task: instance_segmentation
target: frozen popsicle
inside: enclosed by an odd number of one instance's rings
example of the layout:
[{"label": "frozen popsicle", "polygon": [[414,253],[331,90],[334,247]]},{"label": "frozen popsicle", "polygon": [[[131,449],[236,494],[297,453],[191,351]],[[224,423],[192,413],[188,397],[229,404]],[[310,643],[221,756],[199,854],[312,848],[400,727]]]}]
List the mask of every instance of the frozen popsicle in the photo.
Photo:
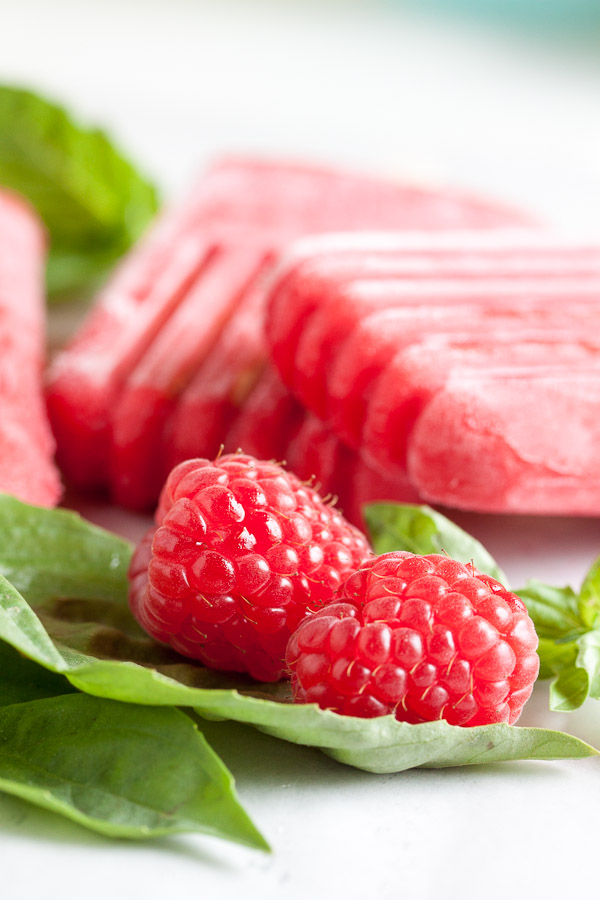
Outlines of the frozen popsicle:
[{"label": "frozen popsicle", "polygon": [[273,459],[279,462],[287,461],[287,452],[289,445],[304,419],[304,409],[288,390],[273,367],[267,366],[247,398],[244,405],[224,440],[226,452],[234,452],[239,449],[260,459]]},{"label": "frozen popsicle", "polygon": [[0,490],[32,504],[51,507],[57,503],[61,492],[59,476],[53,462],[54,444],[47,419],[42,396],[42,372],[45,348],[45,310],[44,277],[45,241],[40,223],[31,211],[15,197],[0,191]]},{"label": "frozen popsicle", "polygon": [[[309,233],[369,228],[390,229],[423,228],[442,230],[462,227],[491,228],[519,220],[518,214],[489,202],[450,191],[428,190],[301,165],[232,158],[214,166],[179,207],[168,211],[105,287],[88,322],[53,367],[49,380],[48,405],[59,447],[59,459],[69,479],[81,485],[108,485],[117,499],[125,505],[142,507],[153,503],[169,456],[169,441],[179,442],[179,428],[186,430],[185,445],[190,451],[193,444],[191,422],[181,427],[189,397],[178,412],[178,399],[201,394],[201,370],[215,374],[220,335],[236,327],[233,320],[264,277],[264,264],[290,240]],[[244,362],[241,357],[232,378],[223,378],[223,414],[229,415],[232,385],[252,385],[261,362],[253,352]],[[264,318],[258,309],[250,339],[256,346]],[[217,395],[213,389],[211,419],[219,416]],[[198,447],[204,440],[202,420],[197,423]],[[231,342],[224,341],[224,357],[231,352]]]},{"label": "frozen popsicle", "polygon": [[264,291],[263,281],[259,277],[241,299],[235,313],[223,329],[219,338],[178,399],[164,431],[165,465],[164,477],[177,463],[192,457],[214,458],[217,454],[265,369],[266,351],[263,331],[256,324],[262,320]]},{"label": "frozen popsicle", "polygon": [[169,416],[173,413],[179,395],[218,343],[246,291],[250,289],[263,264],[264,258],[260,251],[248,241],[228,250],[215,249],[204,272],[173,311],[124,383],[111,415],[111,444],[109,456],[109,474],[113,497],[120,504],[141,509],[147,507],[158,494],[166,476],[164,469],[163,437]]},{"label": "frozen popsicle", "polygon": [[361,448],[365,458],[378,471],[406,473],[406,454],[412,428],[429,401],[459,372],[476,378],[479,372],[485,378],[488,371],[500,367],[508,371],[518,370],[524,379],[530,371],[533,377],[542,370],[563,373],[600,371],[600,339],[589,334],[589,324],[582,320],[581,327],[566,341],[564,329],[528,329],[488,330],[465,337],[460,335],[425,339],[398,352],[379,377],[369,398],[367,419],[364,425]]},{"label": "frozen popsicle", "polygon": [[430,501],[459,508],[490,512],[597,516],[600,511],[600,458],[598,451],[600,436],[600,375],[597,370],[589,372],[520,373],[492,370],[485,374],[458,373],[435,395],[417,420],[409,441],[408,472],[417,489]]},{"label": "frozen popsicle", "polygon": [[[510,233],[499,236],[470,234],[452,235],[397,235],[393,246],[391,235],[366,235],[362,257],[355,247],[361,236],[316,239],[301,246],[291,256],[291,262],[283,265],[271,291],[267,329],[273,358],[289,387],[319,416],[332,419],[341,437],[357,447],[364,418],[365,393],[401,343],[411,342],[408,306],[422,322],[414,324],[417,329],[438,331],[446,321],[448,330],[463,328],[470,317],[502,310],[519,318],[524,307],[547,307],[546,298],[558,304],[565,295],[572,301],[578,294],[596,299],[600,272],[600,260],[593,247],[560,244],[546,238],[546,245],[536,235]],[[443,306],[462,307],[464,321],[454,325],[454,313]]]},{"label": "frozen popsicle", "polygon": [[[327,239],[315,240],[303,259],[298,249],[274,280],[268,308],[278,328],[267,328],[277,361],[287,348],[286,365],[280,368],[303,403],[321,415],[338,436],[356,448],[363,460],[390,479],[406,477],[406,449],[411,460],[408,473],[417,491],[430,499],[480,510],[544,511],[525,458],[515,469],[515,482],[500,491],[492,507],[487,495],[445,489],[443,440],[436,437],[436,416],[442,417],[443,395],[459,421],[469,421],[463,439],[452,431],[452,416],[444,415],[442,433],[452,435],[455,466],[447,481],[461,484],[457,447],[474,472],[476,453],[469,457],[470,442],[482,447],[486,428],[485,395],[477,393],[477,407],[466,402],[463,411],[450,388],[459,377],[471,386],[490,382],[491,398],[500,397],[506,409],[508,384],[516,418],[526,423],[529,380],[546,399],[553,395],[549,385],[573,382],[574,404],[584,384],[594,384],[600,373],[600,344],[594,335],[600,322],[600,241],[495,232],[491,235],[422,236],[439,254],[430,254],[429,277],[422,272],[422,249],[411,258],[418,236],[398,236],[399,253],[392,263],[388,246],[378,259],[374,255],[374,236],[365,237],[364,270],[357,255],[358,234],[349,239],[348,258],[344,261],[340,238],[333,255]],[[581,500],[570,501],[558,485],[547,509],[578,514],[585,508]],[[543,436],[536,443],[542,461],[545,448],[550,462],[553,433],[546,447]],[[600,495],[587,505],[600,511]],[[428,480],[429,466],[434,466],[433,489]],[[573,424],[573,433],[581,433],[581,425]],[[539,415],[539,428],[547,419]]]},{"label": "frozen popsicle", "polygon": [[365,527],[361,508],[364,504],[376,501],[418,502],[420,497],[405,475],[386,477],[369,465],[354,451],[345,445],[327,425],[302,407],[286,388],[272,366],[268,365],[248,397],[225,440],[225,448],[229,453],[239,449],[261,458],[274,458],[285,463],[298,477],[317,486],[322,495],[337,500],[337,505],[355,525]]},{"label": "frozen popsicle", "polygon": [[513,303],[505,296],[503,308],[490,308],[484,303],[462,302],[456,305],[422,305],[391,309],[367,315],[357,323],[339,348],[332,347],[323,390],[326,396],[325,416],[342,438],[355,447],[376,444],[379,439],[370,437],[373,407],[380,408],[380,394],[384,404],[396,405],[392,394],[397,388],[386,390],[394,378],[393,360],[403,350],[430,337],[440,346],[444,343],[504,342],[553,340],[560,343],[566,330],[576,330],[585,337],[589,330],[586,324],[590,310],[587,298],[576,302],[571,294],[569,303],[553,313],[548,303],[541,297],[527,299],[518,294]]},{"label": "frozen popsicle", "polygon": [[317,485],[322,494],[330,496],[351,522],[361,528],[365,528],[363,509],[365,504],[376,502],[392,502],[413,503],[422,501],[420,496],[405,474],[395,473],[391,476],[386,476],[371,466],[356,452],[343,443],[327,425],[309,412],[305,411],[302,423],[297,429],[287,449],[286,456],[289,467],[304,479],[312,479]]}]

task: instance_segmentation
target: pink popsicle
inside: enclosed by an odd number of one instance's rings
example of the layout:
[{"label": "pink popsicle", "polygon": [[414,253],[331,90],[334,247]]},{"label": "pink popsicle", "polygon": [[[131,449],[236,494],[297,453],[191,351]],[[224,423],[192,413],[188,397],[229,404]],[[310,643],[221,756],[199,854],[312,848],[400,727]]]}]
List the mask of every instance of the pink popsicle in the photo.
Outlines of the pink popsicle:
[{"label": "pink popsicle", "polygon": [[42,371],[45,343],[45,316],[44,271],[45,243],[41,225],[31,211],[14,196],[1,192],[0,197],[0,490],[32,504],[51,507],[58,502],[61,491],[59,476],[53,462],[54,444],[47,419],[42,396]]},{"label": "pink popsicle", "polygon": [[[166,213],[116,273],[102,293],[88,322],[51,369],[48,390],[48,406],[59,447],[59,458],[69,479],[81,485],[109,485],[116,499],[128,506],[148,506],[155,498],[169,452],[166,445],[177,429],[170,421],[177,408],[177,400],[193,382],[199,391],[196,375],[216,349],[205,337],[209,332],[217,341],[217,331],[205,325],[209,317],[226,329],[246,291],[228,295],[225,287],[209,298],[215,253],[232,263],[249,248],[255,252],[255,269],[292,239],[310,233],[363,228],[392,229],[422,227],[441,229],[464,227],[489,228],[518,220],[518,214],[488,202],[449,191],[429,190],[298,164],[233,158],[214,165],[180,206]],[[222,403],[229,409],[231,382],[243,382],[247,371],[241,366],[232,380],[224,379]],[[220,284],[237,280],[225,261]],[[262,328],[262,316],[257,314],[252,342]],[[210,414],[216,415],[216,398]]]},{"label": "pink popsicle", "polygon": [[412,428],[429,401],[458,373],[469,373],[475,379],[479,372],[484,379],[488,370],[500,367],[519,370],[523,379],[529,371],[535,377],[538,372],[551,366],[557,373],[562,372],[567,376],[574,371],[600,370],[600,340],[589,336],[589,325],[583,319],[577,332],[571,332],[569,341],[557,322],[554,331],[528,328],[490,331],[490,322],[485,323],[489,330],[467,336],[435,338],[412,344],[398,353],[380,375],[369,398],[368,411],[362,437],[362,451],[365,457],[378,471],[391,473],[406,473],[406,451]]},{"label": "pink popsicle", "polygon": [[416,424],[409,441],[408,470],[413,483],[428,501],[460,508],[488,512],[575,515],[598,515],[600,511],[600,457],[597,450],[600,439],[600,373],[596,372],[555,372],[539,373],[489,372],[486,376],[456,375],[428,404]]}]

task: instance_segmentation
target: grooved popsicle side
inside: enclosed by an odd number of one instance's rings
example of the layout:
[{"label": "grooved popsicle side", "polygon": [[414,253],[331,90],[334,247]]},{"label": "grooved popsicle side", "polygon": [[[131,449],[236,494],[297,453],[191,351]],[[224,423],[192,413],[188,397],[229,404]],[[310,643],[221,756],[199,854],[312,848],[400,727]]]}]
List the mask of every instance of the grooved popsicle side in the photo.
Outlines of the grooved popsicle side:
[{"label": "grooved popsicle side", "polygon": [[[305,235],[364,229],[403,230],[421,228],[443,231],[466,227],[488,229],[526,221],[515,212],[480,199],[449,190],[428,189],[291,162],[233,158],[216,163],[180,204],[167,211],[118,269],[101,294],[87,322],[51,368],[47,394],[49,411],[58,446],[58,459],[67,479],[80,487],[108,487],[114,500],[130,508],[150,508],[172,461],[184,454],[200,456],[238,430],[236,421],[268,360],[263,334],[265,292],[274,261],[289,242]],[[238,318],[243,320],[248,346],[244,346]],[[215,267],[222,269],[215,283]]]}]

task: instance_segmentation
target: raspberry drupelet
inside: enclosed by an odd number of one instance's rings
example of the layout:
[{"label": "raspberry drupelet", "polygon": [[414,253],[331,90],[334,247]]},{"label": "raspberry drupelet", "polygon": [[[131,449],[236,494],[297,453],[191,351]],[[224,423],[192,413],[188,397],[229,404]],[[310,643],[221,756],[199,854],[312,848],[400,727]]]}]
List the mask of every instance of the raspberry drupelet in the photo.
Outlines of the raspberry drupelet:
[{"label": "raspberry drupelet", "polygon": [[276,681],[285,675],[284,654],[288,639],[308,611],[315,611],[331,601],[342,583],[372,552],[365,537],[315,491],[277,463],[259,461],[249,456],[234,453],[211,461],[204,459],[187,460],[173,470],[162,491],[155,526],[147,533],[134,553],[130,569],[130,603],[134,616],[149,634],[184,655],[217,669],[247,673],[261,681]]},{"label": "raspberry drupelet", "polygon": [[314,703],[342,714],[366,717],[394,714],[399,721],[418,723],[444,718],[449,724],[471,726],[502,722],[514,723],[530,695],[539,670],[537,633],[522,601],[493,578],[480,573],[472,564],[464,565],[443,555],[418,556],[405,552],[395,552],[367,559],[339,590],[338,601],[301,623],[288,645],[286,656],[296,702]]}]

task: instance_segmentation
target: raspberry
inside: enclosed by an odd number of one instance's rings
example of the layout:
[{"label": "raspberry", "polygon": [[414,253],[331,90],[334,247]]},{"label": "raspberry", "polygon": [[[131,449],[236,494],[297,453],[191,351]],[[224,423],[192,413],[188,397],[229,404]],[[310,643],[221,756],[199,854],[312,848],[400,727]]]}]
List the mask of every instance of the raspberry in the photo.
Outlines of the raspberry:
[{"label": "raspberry", "polygon": [[220,457],[214,462],[204,459],[187,460],[173,470],[164,486],[156,516],[156,526],[146,534],[133,556],[130,571],[130,605],[134,614],[147,633],[183,654],[218,669],[248,673],[260,681],[276,681],[285,674],[284,657],[287,640],[308,611],[314,612],[331,601],[344,580],[371,553],[366,539],[310,487],[276,464],[236,453]]},{"label": "raspberry", "polygon": [[336,602],[302,622],[288,644],[286,656],[296,702],[313,703],[346,715],[374,717],[393,713],[398,720],[414,724],[443,718],[452,725],[472,726],[500,722],[514,723],[531,693],[539,669],[538,640],[533,624],[521,600],[492,578],[477,571],[472,564],[465,565],[442,555],[417,556],[406,552],[395,552],[368,559],[343,583]]}]

